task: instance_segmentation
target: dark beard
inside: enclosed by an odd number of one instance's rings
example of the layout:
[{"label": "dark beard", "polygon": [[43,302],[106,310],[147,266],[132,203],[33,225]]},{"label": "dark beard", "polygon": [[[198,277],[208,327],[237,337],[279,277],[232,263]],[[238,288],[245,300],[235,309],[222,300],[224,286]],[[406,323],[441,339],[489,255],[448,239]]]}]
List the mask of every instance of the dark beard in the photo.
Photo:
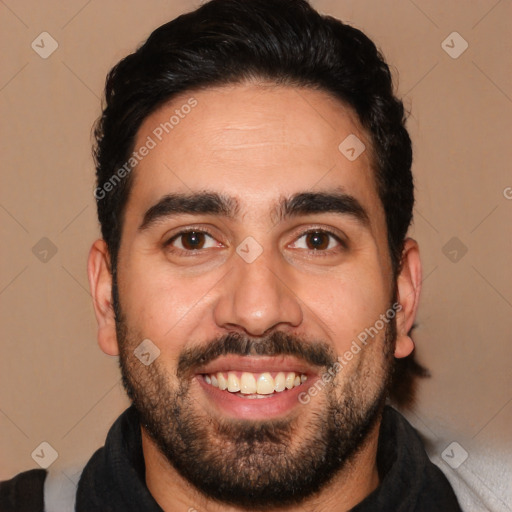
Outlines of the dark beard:
[{"label": "dark beard", "polygon": [[385,354],[378,372],[384,376],[370,396],[365,395],[367,372],[362,372],[341,385],[331,382],[319,393],[325,396],[322,411],[311,414],[307,424],[298,431],[297,419],[259,421],[207,418],[194,404],[189,392],[194,366],[214,359],[223,353],[240,354],[257,353],[263,355],[290,354],[301,358],[312,364],[324,364],[325,369],[333,366],[326,363],[336,361],[327,345],[320,343],[306,343],[279,331],[264,340],[253,341],[237,335],[230,334],[205,345],[207,348],[190,350],[181,355],[177,371],[180,383],[177,388],[172,389],[164,369],[157,364],[158,360],[146,367],[133,356],[133,350],[141,338],[129,335],[125,321],[121,317],[117,325],[120,350],[120,364],[125,388],[140,416],[142,426],[178,473],[208,498],[251,510],[283,507],[298,504],[317,493],[340,472],[362,447],[381,416],[391,375],[396,325],[394,319],[387,325],[385,339]]}]

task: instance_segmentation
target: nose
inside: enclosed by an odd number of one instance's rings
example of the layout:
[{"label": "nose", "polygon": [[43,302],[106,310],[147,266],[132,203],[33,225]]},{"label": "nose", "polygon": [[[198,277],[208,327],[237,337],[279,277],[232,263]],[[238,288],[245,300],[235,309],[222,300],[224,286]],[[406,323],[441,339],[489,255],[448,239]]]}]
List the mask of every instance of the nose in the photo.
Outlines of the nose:
[{"label": "nose", "polygon": [[300,325],[303,319],[303,314],[300,301],[293,291],[293,279],[290,272],[283,263],[279,263],[277,257],[273,255],[267,255],[265,250],[255,261],[249,264],[236,254],[232,256],[234,268],[227,275],[222,284],[222,292],[215,305],[214,313],[215,321],[220,328],[229,331],[237,331],[243,334],[255,336],[263,336],[275,328],[286,329],[295,328]]}]

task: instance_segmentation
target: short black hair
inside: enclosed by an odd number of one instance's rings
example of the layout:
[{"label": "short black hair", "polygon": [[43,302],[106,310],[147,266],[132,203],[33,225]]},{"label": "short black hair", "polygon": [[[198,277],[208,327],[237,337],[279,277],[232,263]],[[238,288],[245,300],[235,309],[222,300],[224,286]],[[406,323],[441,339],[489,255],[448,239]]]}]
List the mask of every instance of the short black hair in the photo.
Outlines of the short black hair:
[{"label": "short black hair", "polygon": [[[388,66],[373,42],[359,30],[329,16],[319,14],[304,0],[211,0],[194,11],[180,16],[156,29],[137,50],[120,61],[108,74],[105,89],[105,105],[95,127],[94,159],[96,164],[97,186],[95,193],[102,235],[107,244],[114,276],[121,237],[124,209],[128,199],[133,176],[125,167],[134,149],[135,137],[143,121],[165,103],[183,92],[237,83],[257,79],[290,86],[307,87],[327,92],[354,110],[370,138],[377,190],[385,211],[392,267],[395,277],[399,271],[404,240],[411,220],[414,200],[411,166],[412,160],[411,142],[406,129],[403,104],[394,94],[391,74]],[[124,164],[125,172],[118,172]]]}]

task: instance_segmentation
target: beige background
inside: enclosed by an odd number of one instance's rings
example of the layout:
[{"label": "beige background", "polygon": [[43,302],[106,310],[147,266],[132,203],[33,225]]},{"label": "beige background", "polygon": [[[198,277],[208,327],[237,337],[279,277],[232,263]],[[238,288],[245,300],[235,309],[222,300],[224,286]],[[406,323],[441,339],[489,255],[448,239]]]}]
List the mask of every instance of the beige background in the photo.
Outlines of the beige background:
[{"label": "beige background", "polygon": [[[421,385],[417,409],[407,416],[429,440],[431,456],[464,493],[463,483],[479,489],[481,505],[475,500],[472,510],[512,510],[509,461],[512,457],[512,379],[511,375],[512,255],[512,152],[510,120],[512,113],[511,33],[512,3],[506,0],[451,1],[351,1],[317,0],[312,5],[362,29],[377,43],[399,75],[399,93],[412,113],[408,124],[414,141],[417,204],[412,234],[421,244],[424,267],[424,288],[416,335],[418,358],[431,369],[433,377]],[[0,69],[1,163],[0,215],[2,250],[0,282],[1,332],[0,386],[0,480],[37,465],[30,454],[45,440],[60,454],[52,468],[60,471],[88,458],[103,442],[107,429],[128,403],[120,384],[116,359],[104,355],[96,345],[94,316],[86,276],[86,259],[89,247],[99,232],[95,213],[93,164],[90,156],[91,126],[100,112],[100,99],[107,70],[148,36],[154,28],[199,3],[190,1],[53,1],[0,0],[0,44],[3,62]],[[455,441],[470,455],[458,469],[453,469],[439,456],[450,442]],[[441,43],[456,30],[470,46],[457,60],[447,55]],[[30,46],[44,30],[58,42],[58,50],[44,60]],[[43,236],[51,240],[58,252],[45,262],[33,248]],[[445,245],[455,236],[460,247]],[[448,40],[446,44],[460,49],[460,42]],[[456,458],[464,453],[455,447]]]}]

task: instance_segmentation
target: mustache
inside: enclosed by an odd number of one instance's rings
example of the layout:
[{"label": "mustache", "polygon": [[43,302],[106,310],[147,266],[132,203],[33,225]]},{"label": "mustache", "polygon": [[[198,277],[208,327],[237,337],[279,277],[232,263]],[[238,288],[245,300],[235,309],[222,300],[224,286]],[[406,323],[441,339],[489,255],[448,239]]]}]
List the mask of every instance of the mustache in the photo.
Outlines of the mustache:
[{"label": "mustache", "polygon": [[288,334],[281,331],[276,331],[267,337],[258,339],[252,339],[237,333],[229,333],[199,347],[195,347],[183,350],[179,358],[177,368],[177,376],[181,378],[193,373],[196,368],[203,366],[222,356],[229,355],[236,355],[247,356],[251,355],[268,356],[290,355],[303,360],[311,365],[322,367],[332,367],[337,361],[337,356],[333,348],[323,341],[309,341],[302,337]]}]

